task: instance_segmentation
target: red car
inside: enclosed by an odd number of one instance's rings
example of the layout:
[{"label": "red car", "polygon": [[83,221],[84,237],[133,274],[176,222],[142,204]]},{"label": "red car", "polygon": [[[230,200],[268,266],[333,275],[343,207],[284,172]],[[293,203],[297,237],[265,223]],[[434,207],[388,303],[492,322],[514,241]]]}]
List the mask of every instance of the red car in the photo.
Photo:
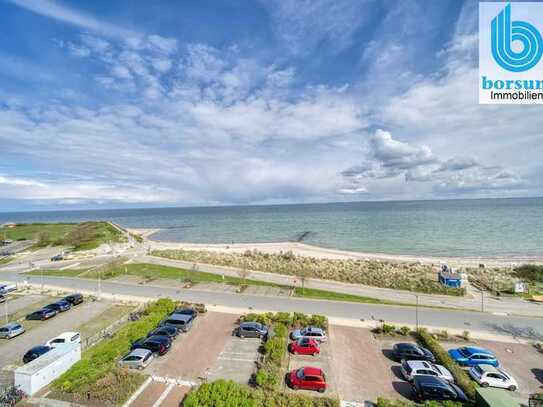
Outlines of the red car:
[{"label": "red car", "polygon": [[288,378],[289,380],[289,384],[292,389],[297,389],[314,390],[318,391],[322,393],[326,390],[326,378],[324,373],[321,369],[313,367],[302,367],[302,368],[291,371]]},{"label": "red car", "polygon": [[302,338],[297,341],[292,341],[289,346],[289,351],[294,354],[312,355],[314,356],[320,354],[320,348],[318,343],[316,340],[308,338]]}]

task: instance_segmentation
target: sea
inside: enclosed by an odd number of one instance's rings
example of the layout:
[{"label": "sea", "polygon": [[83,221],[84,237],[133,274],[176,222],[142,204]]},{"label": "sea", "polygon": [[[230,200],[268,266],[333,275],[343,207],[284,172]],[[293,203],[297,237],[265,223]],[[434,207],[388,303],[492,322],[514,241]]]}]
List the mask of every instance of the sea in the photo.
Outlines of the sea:
[{"label": "sea", "polygon": [[543,198],[514,198],[502,199],[366,202],[253,206],[188,207],[164,208],[95,210],[0,213],[0,224],[8,222],[28,223],[35,222],[78,222],[90,220],[108,220],[128,228],[154,228],[162,230],[151,236],[154,240],[199,243],[247,243],[292,241],[330,248],[376,253],[430,256],[471,257],[543,257]]}]

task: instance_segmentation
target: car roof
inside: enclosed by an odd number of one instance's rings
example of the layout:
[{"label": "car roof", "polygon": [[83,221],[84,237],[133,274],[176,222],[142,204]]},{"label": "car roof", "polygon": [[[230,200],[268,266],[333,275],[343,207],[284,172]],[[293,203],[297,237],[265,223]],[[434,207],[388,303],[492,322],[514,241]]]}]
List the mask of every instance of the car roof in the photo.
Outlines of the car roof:
[{"label": "car roof", "polygon": [[304,371],[304,375],[320,376],[324,373],[323,372],[320,368],[306,366],[302,368],[305,370]]},{"label": "car roof", "polygon": [[425,361],[407,361],[406,363],[413,369],[431,369],[433,368],[431,364]]},{"label": "car roof", "polygon": [[165,319],[165,321],[170,320],[174,320],[185,321],[190,320],[193,318],[189,315],[181,314],[172,314]]},{"label": "car roof", "polygon": [[478,367],[485,373],[501,373],[497,368],[491,365],[485,364],[479,364]]},{"label": "car roof", "polygon": [[427,386],[446,388],[450,387],[448,383],[444,380],[440,378],[435,376],[423,375],[417,375],[414,379],[417,384]]},{"label": "car roof", "polygon": [[0,328],[11,328],[15,327],[22,326],[21,324],[15,322],[11,322],[2,326],[0,326]]},{"label": "car roof", "polygon": [[301,330],[303,330],[311,332],[324,333],[324,330],[320,328],[311,326],[307,326],[309,327],[305,327]]},{"label": "car roof", "polygon": [[469,353],[474,354],[474,353],[483,354],[493,356],[495,355],[490,351],[486,349],[483,348],[470,346],[471,347],[464,347]]},{"label": "car roof", "polygon": [[64,332],[53,338],[51,339],[62,338],[71,338],[71,337],[79,334],[79,332]]},{"label": "car roof", "polygon": [[131,356],[146,357],[148,354],[153,352],[149,350],[141,348],[136,348],[124,357]]},{"label": "car roof", "polygon": [[395,346],[400,350],[415,349],[419,349],[421,348],[417,345],[412,343],[398,343]]},{"label": "car roof", "polygon": [[251,326],[255,327],[258,326],[258,327],[262,326],[262,324],[258,322],[254,321],[246,321],[241,323],[240,322],[240,326],[245,326],[243,327]]}]

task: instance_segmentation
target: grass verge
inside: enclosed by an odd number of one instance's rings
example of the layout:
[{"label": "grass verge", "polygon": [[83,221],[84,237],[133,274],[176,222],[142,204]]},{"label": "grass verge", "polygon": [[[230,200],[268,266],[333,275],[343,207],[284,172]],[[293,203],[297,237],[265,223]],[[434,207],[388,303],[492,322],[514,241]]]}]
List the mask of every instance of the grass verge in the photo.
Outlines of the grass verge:
[{"label": "grass verge", "polygon": [[476,395],[476,388],[474,383],[469,376],[468,373],[457,364],[453,360],[448,353],[441,345],[426,329],[422,328],[416,332],[416,339],[422,346],[430,350],[436,358],[438,363],[442,365],[450,371],[454,378],[456,383],[464,392],[469,399],[474,400]]},{"label": "grass verge", "polygon": [[397,302],[388,301],[364,296],[334,292],[325,290],[307,288],[301,289],[303,288],[296,287],[294,290],[294,297],[306,298],[313,299],[320,299],[334,301],[341,301],[362,303],[377,304],[400,305],[411,305],[409,304],[404,304]]},{"label": "grass verge", "polygon": [[116,363],[119,357],[130,350],[132,342],[141,337],[146,335],[148,331],[154,329],[161,320],[175,308],[175,303],[169,299],[160,299],[146,307],[141,319],[130,323],[118,330],[110,340],[103,341],[85,351],[80,361],[75,364],[66,372],[53,382],[53,387],[56,391],[66,393],[72,397],[74,401],[84,400],[96,403],[115,404],[122,404],[135,389],[140,382],[139,373],[129,373],[117,367]]},{"label": "grass verge", "polygon": [[263,407],[276,406],[323,407],[339,407],[339,400],[326,397],[312,397],[303,395],[279,392],[273,392],[258,390],[254,390],[246,386],[231,381],[217,380],[217,381],[203,384],[198,388],[190,393],[183,402],[183,406],[188,407],[214,406],[231,407]]},{"label": "grass verge", "polygon": [[3,265],[8,263],[14,258],[10,256],[6,256],[1,258],[0,259],[0,265]]},{"label": "grass verge", "polygon": [[129,313],[135,308],[134,306],[122,305],[114,305],[103,312],[89,321],[83,324],[76,329],[79,331],[83,339],[90,338],[109,326],[113,323]]}]

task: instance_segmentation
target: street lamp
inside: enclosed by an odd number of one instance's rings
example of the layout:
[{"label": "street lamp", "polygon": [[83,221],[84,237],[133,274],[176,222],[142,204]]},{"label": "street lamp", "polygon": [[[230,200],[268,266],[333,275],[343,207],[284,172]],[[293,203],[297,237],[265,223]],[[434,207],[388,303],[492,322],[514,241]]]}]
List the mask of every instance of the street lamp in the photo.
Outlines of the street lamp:
[{"label": "street lamp", "polygon": [[418,294],[414,294],[416,298],[416,331],[420,330],[419,329],[419,296]]}]

